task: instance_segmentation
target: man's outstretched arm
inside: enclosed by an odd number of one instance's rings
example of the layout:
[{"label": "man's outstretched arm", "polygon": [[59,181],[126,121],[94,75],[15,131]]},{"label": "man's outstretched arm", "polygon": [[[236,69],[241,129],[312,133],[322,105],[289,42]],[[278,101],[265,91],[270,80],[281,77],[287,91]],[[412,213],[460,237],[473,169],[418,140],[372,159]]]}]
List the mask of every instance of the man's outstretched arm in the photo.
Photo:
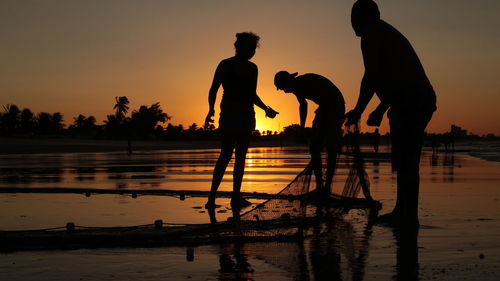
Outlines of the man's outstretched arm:
[{"label": "man's outstretched arm", "polygon": [[253,90],[255,93],[254,100],[254,104],[266,112],[266,117],[273,118],[279,113],[270,107],[264,104],[264,103],[258,95],[257,92],[256,87],[257,89],[257,82],[258,70],[256,66],[255,67]]},{"label": "man's outstretched arm", "polygon": [[374,95],[375,94],[375,90],[373,86],[373,74],[367,71],[365,71],[365,73],[362,79],[360,89],[360,95],[359,95],[357,103],[354,109],[362,114],[366,108],[368,104]]},{"label": "man's outstretched arm", "polygon": [[299,102],[299,110],[300,122],[300,126],[303,128],[305,128],[306,118],[307,120],[308,109],[308,105],[306,100],[305,99],[297,98]]},{"label": "man's outstretched arm", "polygon": [[258,106],[259,108],[263,109],[266,113],[266,117],[273,118],[278,114],[280,113],[276,111],[270,107],[264,104],[264,103],[261,99],[256,93],[255,95],[255,99],[254,104]]},{"label": "man's outstretched arm", "polygon": [[221,64],[219,64],[215,72],[211,87],[210,88],[208,96],[209,110],[207,115],[205,119],[205,126],[207,126],[212,123],[214,122],[213,117],[215,114],[215,108],[214,110],[218,90],[222,82],[222,68]]},{"label": "man's outstretched arm", "polygon": [[381,102],[377,107],[372,113],[371,112],[367,121],[367,125],[369,126],[373,126],[377,127],[380,126],[381,122],[386,111],[387,111],[389,107],[390,106],[385,103]]},{"label": "man's outstretched arm", "polygon": [[355,108],[346,114],[347,119],[346,124],[354,124],[358,122],[363,112],[375,93],[375,85],[377,78],[380,74],[379,61],[379,43],[376,39],[376,37],[374,41],[372,38],[362,38],[361,44],[361,48],[363,56],[363,60],[365,68],[365,72],[361,82],[360,92]]},{"label": "man's outstretched arm", "polygon": [[256,92],[255,97],[255,99],[254,104],[260,108],[265,111],[267,108],[267,107],[258,95]]}]

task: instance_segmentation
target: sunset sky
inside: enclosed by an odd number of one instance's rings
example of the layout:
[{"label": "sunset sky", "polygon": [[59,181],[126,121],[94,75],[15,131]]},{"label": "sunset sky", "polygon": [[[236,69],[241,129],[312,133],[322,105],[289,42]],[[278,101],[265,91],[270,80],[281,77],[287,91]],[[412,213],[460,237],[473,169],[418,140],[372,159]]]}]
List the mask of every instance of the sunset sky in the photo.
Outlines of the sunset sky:
[{"label": "sunset sky", "polygon": [[[273,75],[280,70],[303,73],[314,72],[330,78],[344,94],[347,109],[351,109],[356,101],[363,70],[359,39],[355,36],[350,24],[350,11],[353,1],[343,0],[255,0],[251,1],[219,0],[146,0],[142,1],[124,0],[117,1],[95,0],[1,0],[0,5],[0,105],[13,104],[36,111],[61,112],[68,125],[77,114],[94,115],[100,124],[112,111],[115,96],[127,96],[131,102],[131,109],[160,102],[164,111],[173,116],[171,123],[187,126],[193,123],[202,124],[208,109],[207,96],[214,71],[219,61],[234,54],[233,43],[237,32],[252,31],[262,36],[261,45],[252,61],[259,66],[258,93],[265,102],[281,113],[275,120],[265,119],[263,111],[257,108],[257,129],[277,131],[290,124],[299,122],[297,101],[294,97],[277,91],[273,84]],[[402,32],[414,46],[437,93],[438,109],[428,128],[427,132],[445,132],[453,123],[477,134],[495,133],[500,136],[500,1],[496,0],[378,0],[381,17]],[[383,121],[382,132],[388,131],[387,119]],[[363,119],[378,101],[375,97]],[[315,106],[311,106],[308,120],[310,124]],[[221,94],[221,89],[217,98],[216,117]],[[374,130],[363,125],[364,130]]]}]

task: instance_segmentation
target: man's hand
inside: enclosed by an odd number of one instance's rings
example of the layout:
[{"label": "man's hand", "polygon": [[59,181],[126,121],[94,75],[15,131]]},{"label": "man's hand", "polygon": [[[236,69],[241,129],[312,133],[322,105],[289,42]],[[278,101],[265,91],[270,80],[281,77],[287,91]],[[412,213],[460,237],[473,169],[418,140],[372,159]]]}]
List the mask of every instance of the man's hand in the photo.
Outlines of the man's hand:
[{"label": "man's hand", "polygon": [[207,127],[214,122],[214,119],[213,118],[215,113],[214,109],[210,109],[205,119],[205,127]]},{"label": "man's hand", "polygon": [[367,121],[367,125],[369,126],[373,126],[377,127],[380,126],[382,120],[384,115],[385,111],[380,111],[382,110],[375,109],[372,113],[371,112]]},{"label": "man's hand", "polygon": [[346,120],[345,125],[353,125],[358,123],[361,117],[361,113],[355,109],[352,110],[345,114]]},{"label": "man's hand", "polygon": [[279,115],[279,112],[275,111],[275,110],[268,106],[265,110],[266,116],[267,117],[271,118],[271,119],[275,118],[278,113]]}]

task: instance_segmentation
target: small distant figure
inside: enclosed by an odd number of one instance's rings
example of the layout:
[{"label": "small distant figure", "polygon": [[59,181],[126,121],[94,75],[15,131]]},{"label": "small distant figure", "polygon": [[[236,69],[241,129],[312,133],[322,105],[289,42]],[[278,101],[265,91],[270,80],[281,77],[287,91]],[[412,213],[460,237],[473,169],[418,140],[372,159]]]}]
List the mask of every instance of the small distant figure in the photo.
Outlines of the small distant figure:
[{"label": "small distant figure", "polygon": [[264,110],[267,117],[274,118],[278,112],[265,105],[256,93],[258,70],[257,66],[249,61],[254,55],[260,39],[254,32],[236,33],[236,40],[234,44],[236,54],[232,57],[222,60],[217,67],[208,96],[209,110],[205,120],[205,128],[214,122],[215,105],[218,88],[222,85],[224,91],[220,105],[219,129],[221,136],[221,151],[213,172],[212,184],[209,197],[205,206],[207,209],[215,207],[216,192],[221,182],[228,164],[232,157],[233,151],[235,151],[235,161],[233,173],[233,192],[231,202],[232,207],[243,207],[252,204],[240,195],[240,190],[244,172],[246,156],[252,134],[255,128],[255,119],[254,104]]},{"label": "small distant figure", "polygon": [[451,132],[447,132],[443,134],[442,138],[442,142],[444,147],[445,153],[454,152],[454,143],[453,136]]},{"label": "small distant figure", "polygon": [[379,130],[380,129],[376,128],[372,136],[372,142],[375,154],[376,152],[377,154],[379,150],[380,136]]},{"label": "small distant figure", "polygon": [[[296,97],[299,103],[300,127],[304,129],[308,112],[308,105],[307,100],[313,101],[320,106],[315,112],[315,116],[312,127],[312,135],[310,146],[311,161],[315,175],[316,181],[317,193],[323,195],[330,193],[333,176],[336,166],[336,159],[341,133],[341,127],[344,119],[345,107],[344,99],[339,89],[329,79],[317,74],[311,73],[300,75],[296,73],[291,74],[286,71],[280,71],[275,76],[274,83],[278,90],[282,90],[286,93],[293,93]],[[326,179],[323,184],[321,152],[325,144],[325,140],[328,154],[327,163]]]},{"label": "small distant figure", "polygon": [[433,156],[438,154],[439,150],[440,142],[438,137],[437,134],[432,134],[431,137],[431,142],[432,152]]},{"label": "small distant figure", "polygon": [[379,126],[387,109],[390,126],[392,147],[392,162],[393,170],[397,172],[397,199],[395,208],[391,213],[381,216],[379,221],[385,221],[394,226],[409,228],[418,228],[419,166],[421,150],[423,145],[424,131],[436,108],[436,96],[432,86],[416,53],[410,43],[401,33],[388,23],[380,19],[380,14],[377,4],[371,0],[357,0],[352,7],[351,22],[356,35],[361,38],[361,47],[365,69],[358,100],[354,109],[347,113],[347,124],[353,124],[358,122],[368,103],[376,93],[381,102],[375,110],[369,116],[367,124],[371,126]]}]

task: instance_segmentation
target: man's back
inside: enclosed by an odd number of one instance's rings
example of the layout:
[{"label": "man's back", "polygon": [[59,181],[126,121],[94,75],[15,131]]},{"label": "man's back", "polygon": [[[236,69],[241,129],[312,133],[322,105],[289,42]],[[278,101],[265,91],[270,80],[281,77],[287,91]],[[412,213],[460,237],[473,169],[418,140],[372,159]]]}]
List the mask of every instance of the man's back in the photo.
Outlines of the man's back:
[{"label": "man's back", "polygon": [[327,103],[332,103],[344,105],[344,100],[342,95],[339,89],[328,79],[320,75],[312,73],[308,73],[296,77],[296,85],[295,94],[302,97],[313,101],[318,104]]},{"label": "man's back", "polygon": [[390,104],[398,101],[403,94],[417,90],[422,90],[433,89],[426,75],[423,67],[416,53],[408,40],[397,30],[389,24],[380,19],[378,22],[369,27],[363,35],[361,42],[366,71],[372,74],[375,89],[381,100]]},{"label": "man's back", "polygon": [[220,62],[218,70],[220,70],[221,82],[224,90],[223,99],[234,101],[244,101],[253,104],[256,89],[257,75],[257,67],[253,62],[236,57],[231,57]]}]

